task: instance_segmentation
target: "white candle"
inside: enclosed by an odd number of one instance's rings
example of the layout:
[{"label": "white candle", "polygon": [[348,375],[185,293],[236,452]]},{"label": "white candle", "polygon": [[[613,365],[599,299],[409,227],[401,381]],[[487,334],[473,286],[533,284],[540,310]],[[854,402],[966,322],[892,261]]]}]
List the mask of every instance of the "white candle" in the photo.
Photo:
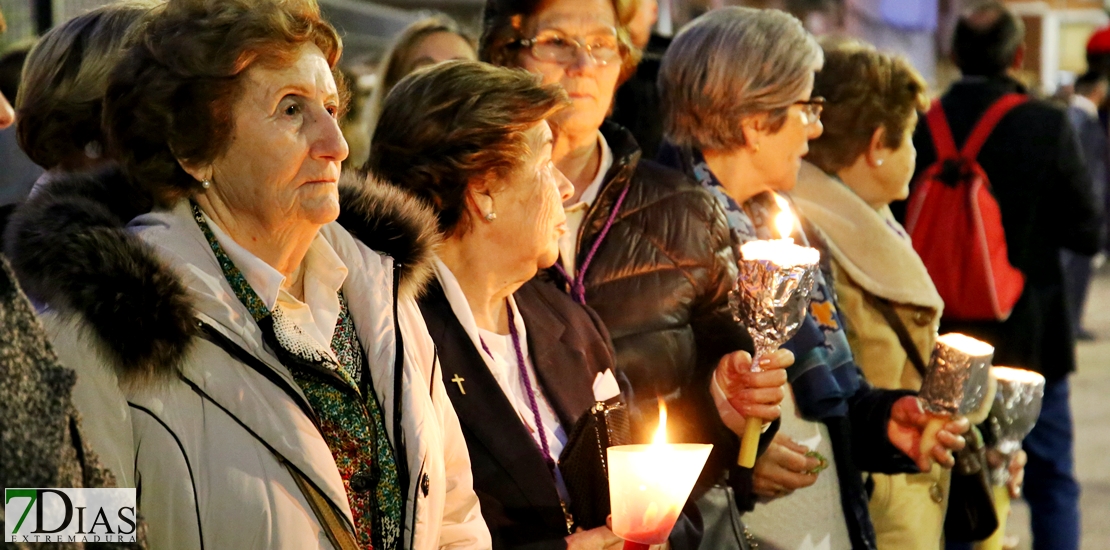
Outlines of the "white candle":
[{"label": "white candle", "polygon": [[661,403],[660,412],[660,425],[651,444],[615,446],[607,448],[613,533],[623,539],[641,545],[652,545],[665,543],[712,449],[710,444],[667,444],[665,435],[666,409]]},{"label": "white candle", "polygon": [[743,261],[769,261],[779,266],[786,267],[813,265],[819,262],[820,255],[817,249],[796,245],[792,238],[771,240],[757,240],[744,243],[740,248]]}]

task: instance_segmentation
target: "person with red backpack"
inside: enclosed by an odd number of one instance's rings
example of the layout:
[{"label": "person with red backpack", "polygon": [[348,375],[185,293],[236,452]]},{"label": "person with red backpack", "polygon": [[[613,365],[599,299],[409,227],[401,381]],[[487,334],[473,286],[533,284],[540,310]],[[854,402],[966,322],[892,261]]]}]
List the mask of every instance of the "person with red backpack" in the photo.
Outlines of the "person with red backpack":
[{"label": "person with red backpack", "polygon": [[1101,208],[1095,200],[1072,127],[1063,109],[1029,97],[1023,86],[1007,74],[1023,64],[1022,22],[999,1],[977,3],[961,17],[954,35],[953,57],[963,75],[919,121],[914,137],[917,156],[914,182],[903,220],[946,305],[940,332],[960,331],[995,345],[995,363],[1034,370],[1047,378],[1042,414],[1023,446],[1028,454],[1025,490],[1032,514],[1034,549],[1073,550],[1079,546],[1078,485],[1074,476],[1072,426],[1067,375],[1075,369],[1075,339],[1068,319],[1059,254],[1062,247],[1083,254],[1094,254],[1099,246]]}]

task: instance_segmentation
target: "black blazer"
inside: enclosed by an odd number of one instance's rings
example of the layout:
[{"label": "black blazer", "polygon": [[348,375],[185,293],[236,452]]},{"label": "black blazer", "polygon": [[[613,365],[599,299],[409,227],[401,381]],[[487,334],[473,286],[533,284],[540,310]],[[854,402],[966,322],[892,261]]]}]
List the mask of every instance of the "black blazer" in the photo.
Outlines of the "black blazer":
[{"label": "black blazer", "polygon": [[[1006,322],[966,323],[942,322],[942,331],[960,331],[985,340],[996,346],[995,363],[1036,370],[1052,381],[1074,370],[1074,341],[1066,311],[1059,249],[1067,248],[1082,254],[1094,254],[1099,248],[1101,204],[1096,203],[1075,134],[1064,110],[1041,100],[1031,100],[1005,115],[985,143],[977,159],[987,175],[1001,211],[1010,262],[1026,276],[1026,288]],[[977,120],[993,102],[1007,92],[1025,92],[1017,82],[1004,77],[968,78],[955,83],[941,100],[957,145],[962,145]],[[923,117],[916,129],[913,141],[918,153],[916,167],[918,175],[937,159],[927,124]]]},{"label": "black blazer", "polygon": [[[464,433],[472,464],[474,488],[480,500],[482,513],[491,531],[494,548],[564,548],[568,531],[555,484],[538,448],[452,310],[440,284],[433,282],[419,304],[430,334],[437,347],[443,379]],[[542,389],[568,435],[579,417],[594,404],[592,383],[597,373],[614,368],[613,352],[607,330],[593,311],[574,302],[550,283],[535,279],[521,287],[513,296],[527,328],[528,348]]]}]

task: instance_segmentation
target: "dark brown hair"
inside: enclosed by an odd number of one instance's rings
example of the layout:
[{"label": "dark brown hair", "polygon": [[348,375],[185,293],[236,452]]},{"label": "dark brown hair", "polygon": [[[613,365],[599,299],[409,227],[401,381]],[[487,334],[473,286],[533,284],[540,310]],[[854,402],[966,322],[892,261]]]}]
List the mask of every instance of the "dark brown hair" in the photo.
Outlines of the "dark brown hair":
[{"label": "dark brown hair", "polygon": [[522,70],[508,69],[471,61],[451,61],[418,70],[399,82],[385,100],[365,170],[424,199],[436,210],[439,231],[447,235],[466,230],[466,188],[473,179],[488,177],[506,177],[519,167],[529,151],[525,132],[570,103],[564,90],[558,85],[540,86],[538,77]]},{"label": "dark brown hair", "polygon": [[304,44],[316,44],[324,54],[342,94],[346,89],[341,75],[335,68],[342,51],[341,40],[333,27],[322,18],[316,0],[170,0],[155,10],[111,74],[104,104],[104,122],[112,151],[129,176],[151,191],[160,204],[168,205],[199,190],[200,184],[179,165],[210,163],[227,149],[233,128],[233,109],[241,91],[243,73],[255,62],[279,65],[291,62],[295,51]]},{"label": "dark brown hair", "polygon": [[901,146],[909,123],[915,111],[924,111],[928,105],[926,97],[927,84],[919,73],[903,58],[882,53],[871,47],[860,43],[843,43],[825,48],[825,65],[816,77],[812,95],[825,97],[825,106],[821,117],[825,130],[818,139],[810,141],[810,150],[806,159],[828,173],[834,173],[854,163],[869,147],[873,133],[881,126],[885,131],[883,146],[894,149]]},{"label": "dark brown hair", "polygon": [[[545,0],[486,0],[483,16],[483,29],[479,43],[479,59],[498,66],[513,67],[519,66],[518,57],[521,52],[519,41],[530,37],[522,35],[526,19],[533,16],[541,8]],[[632,44],[626,21],[621,21],[622,8],[617,0],[608,0],[613,7],[622,63],[618,86],[633,75],[643,53]]]},{"label": "dark brown hair", "polygon": [[124,44],[144,14],[148,12],[153,4],[116,3],[100,7],[69,20],[47,32],[29,53],[23,67],[19,94],[15,98],[18,119],[17,132],[20,146],[32,161],[47,169],[61,165],[68,169],[79,169],[86,161],[86,148],[89,144],[104,145],[101,123],[102,102],[110,72],[122,54]]},{"label": "dark brown hair", "polygon": [[1024,25],[1021,19],[1002,2],[995,0],[982,0],[972,4],[960,17],[953,33],[952,57],[963,75],[996,76],[1005,73],[1014,62],[1018,51],[1024,41]]}]

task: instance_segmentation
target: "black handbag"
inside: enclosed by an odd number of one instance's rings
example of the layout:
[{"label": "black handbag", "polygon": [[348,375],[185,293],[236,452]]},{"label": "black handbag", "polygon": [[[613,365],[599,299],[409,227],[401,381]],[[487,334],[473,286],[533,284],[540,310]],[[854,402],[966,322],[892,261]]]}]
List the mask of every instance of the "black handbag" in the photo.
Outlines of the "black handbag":
[{"label": "black handbag", "polygon": [[606,449],[611,446],[631,444],[629,412],[626,405],[617,396],[605,402],[598,402],[577,421],[559,458],[559,469],[570,496],[568,525],[572,531],[578,528],[589,529],[605,525],[610,512],[610,500]]},{"label": "black handbag", "polygon": [[[986,539],[1000,526],[994,504],[993,493],[988,477],[988,469],[986,465],[985,446],[978,430],[974,427],[966,438],[968,445],[954,456],[956,462],[952,472],[947,511],[945,517],[944,531],[946,540],[962,542],[972,542]],[[867,301],[880,312],[896,334],[910,361],[924,380],[927,372],[927,366],[904,324],[889,301],[864,291]]]},{"label": "black handbag", "polygon": [[973,542],[983,540],[991,536],[999,526],[999,522],[993,500],[993,493],[988,478],[988,470],[984,443],[978,429],[973,427],[967,438],[967,446],[956,454],[956,464],[953,468],[949,502],[944,528],[946,540],[958,542]]}]

